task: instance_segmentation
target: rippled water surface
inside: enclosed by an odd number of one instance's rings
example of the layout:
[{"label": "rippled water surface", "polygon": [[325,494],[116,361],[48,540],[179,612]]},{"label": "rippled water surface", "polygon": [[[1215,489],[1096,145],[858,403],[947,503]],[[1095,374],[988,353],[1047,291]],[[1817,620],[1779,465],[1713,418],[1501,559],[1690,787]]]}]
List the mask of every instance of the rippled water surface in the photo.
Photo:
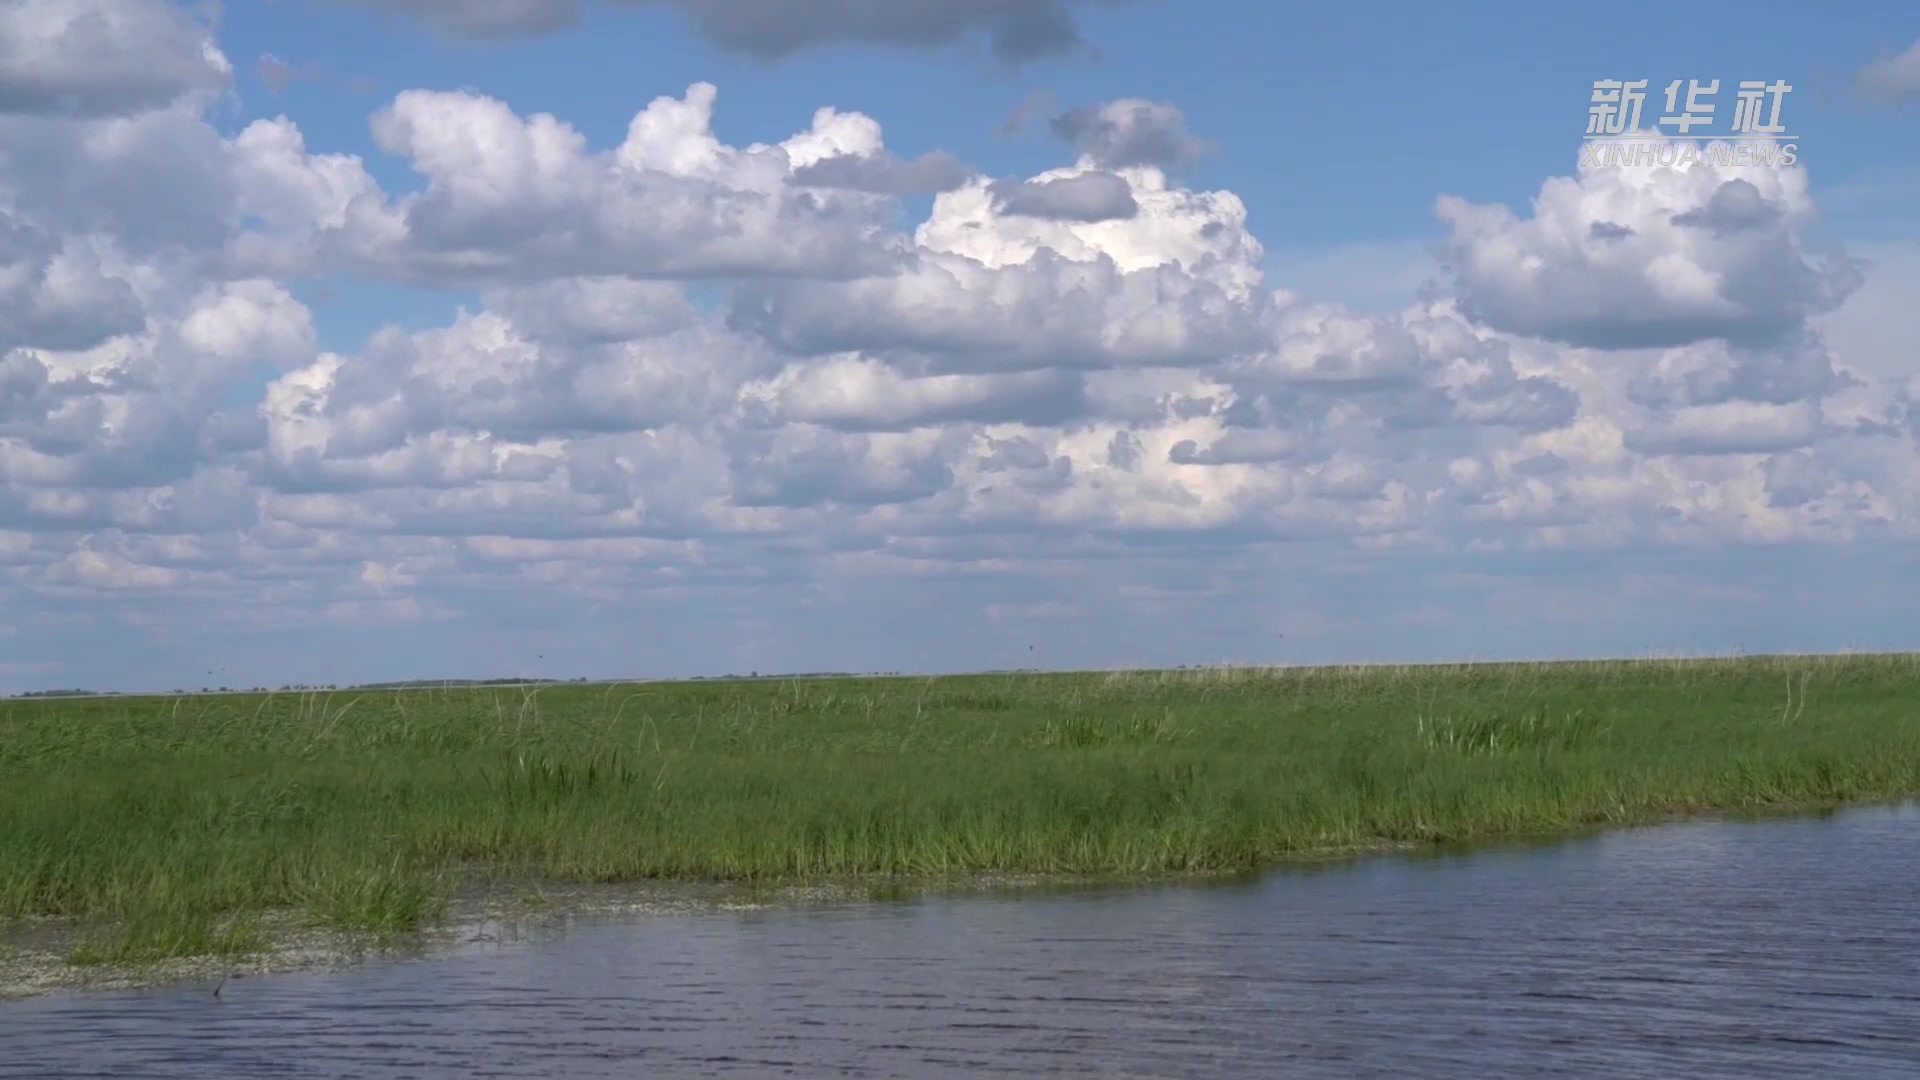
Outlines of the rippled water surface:
[{"label": "rippled water surface", "polygon": [[563,933],[427,959],[232,982],[219,1002],[202,986],[0,1003],[0,1077],[513,1077],[1010,1075],[1384,1077],[1920,1078],[1920,810],[1904,807],[1759,823],[1702,822],[1612,833],[1551,846],[1286,870],[1249,883],[579,923]]}]

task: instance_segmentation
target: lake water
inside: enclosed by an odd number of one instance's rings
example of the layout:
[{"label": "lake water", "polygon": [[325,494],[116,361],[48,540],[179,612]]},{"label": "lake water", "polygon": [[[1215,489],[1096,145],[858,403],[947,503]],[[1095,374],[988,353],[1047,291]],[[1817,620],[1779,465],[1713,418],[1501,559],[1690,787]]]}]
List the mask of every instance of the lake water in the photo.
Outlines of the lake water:
[{"label": "lake water", "polygon": [[0,1075],[48,1077],[280,1077],[997,1076],[1042,1075],[1383,1078],[1673,1077],[1746,1079],[1920,1077],[1920,809],[1860,809],[1821,819],[1691,823],[1617,832],[1546,846],[1287,870],[1242,883],[589,922],[544,940],[472,945],[450,955],[232,982],[219,1002],[202,986],[0,1003]]}]

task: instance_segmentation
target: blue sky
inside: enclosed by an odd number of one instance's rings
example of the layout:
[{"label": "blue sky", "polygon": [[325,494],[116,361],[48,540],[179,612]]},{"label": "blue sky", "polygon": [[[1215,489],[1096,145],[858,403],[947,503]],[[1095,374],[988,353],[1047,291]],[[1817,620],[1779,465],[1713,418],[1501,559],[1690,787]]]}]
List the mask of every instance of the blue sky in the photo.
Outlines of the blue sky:
[{"label": "blue sky", "polygon": [[[1008,4],[912,0],[889,10],[816,1],[290,0],[211,6],[157,0],[27,0],[0,21],[0,428],[0,689],[157,687],[508,674],[591,675],[1408,659],[1903,647],[1919,501],[1920,16],[1872,5],[1619,3],[1579,13],[1536,6],[1063,0],[1009,32],[1020,61],[995,53]],[[1593,80],[1646,78],[1648,125],[1670,79],[1721,80],[1712,136],[1726,138],[1737,81],[1786,79],[1796,168],[1577,169]],[[825,138],[868,177],[940,154],[944,179],[871,190],[807,180],[815,111],[848,113]]]}]

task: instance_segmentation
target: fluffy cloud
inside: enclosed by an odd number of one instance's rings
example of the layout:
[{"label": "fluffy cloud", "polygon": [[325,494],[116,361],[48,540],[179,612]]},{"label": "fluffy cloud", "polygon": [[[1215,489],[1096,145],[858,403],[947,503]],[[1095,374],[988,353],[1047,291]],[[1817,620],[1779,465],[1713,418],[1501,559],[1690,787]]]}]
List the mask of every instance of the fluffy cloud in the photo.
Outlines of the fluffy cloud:
[{"label": "fluffy cloud", "polygon": [[107,276],[145,275],[140,287],[159,293],[190,291],[205,277],[284,276],[314,267],[320,259],[375,265],[404,240],[404,229],[357,156],[309,152],[298,126],[283,118],[255,121],[229,138],[190,106],[178,104],[133,116],[66,120],[44,117],[0,117],[0,186],[10,210],[0,260],[17,258],[26,251],[41,250],[56,236],[68,267],[98,264]]},{"label": "fluffy cloud", "polygon": [[802,188],[793,172],[829,157],[875,153],[877,128],[864,118],[821,110],[812,129],[776,146],[725,147],[710,132],[716,88],[703,82],[690,87],[683,98],[659,97],[633,118],[625,140],[610,152],[591,153],[580,133],[548,114],[522,118],[501,102],[465,92],[405,91],[373,118],[373,133],[382,150],[405,157],[428,182],[425,191],[396,201],[405,236],[380,254],[416,277],[522,280],[584,274],[698,277],[761,273],[851,274],[885,268],[888,239],[883,227],[892,206],[874,195]]},{"label": "fluffy cloud", "polygon": [[[1082,43],[1074,16],[1074,8],[1126,4],[1135,0],[614,0],[615,4],[670,6],[685,15],[705,38],[725,50],[766,59],[778,59],[808,49],[847,44],[872,44],[916,48],[947,47],[975,33],[984,33],[991,51],[1002,60],[1018,62],[1067,51]],[[498,38],[550,32],[572,24],[588,5],[584,0],[334,0],[405,13],[448,33],[477,38]]]},{"label": "fluffy cloud", "polygon": [[59,349],[85,348],[139,327],[143,308],[129,283],[104,269],[99,253],[81,239],[57,239],[46,232],[0,211],[0,350],[16,346],[36,346]]},{"label": "fluffy cloud", "polygon": [[[168,500],[202,471],[258,444],[262,431],[250,408],[229,401],[233,383],[255,372],[291,366],[313,354],[315,334],[307,311],[278,284],[258,279],[209,285],[174,307],[157,300],[139,328],[75,350],[15,348],[0,361],[0,472],[14,488],[16,511],[30,520],[88,519],[131,505],[118,495],[140,489]],[[148,502],[135,510],[142,517],[181,507]]]},{"label": "fluffy cloud", "polygon": [[1102,167],[1119,169],[1140,166],[1174,169],[1193,163],[1213,150],[1213,144],[1190,133],[1183,112],[1171,104],[1129,98],[1070,110],[1050,120],[1052,131]]},{"label": "fluffy cloud", "polygon": [[[1013,184],[979,179],[936,198],[931,216],[917,229],[913,253],[890,273],[841,282],[799,280],[767,283],[741,291],[732,324],[804,356],[856,351],[887,353],[932,374],[1121,366],[1187,366],[1218,361],[1256,343],[1267,298],[1259,289],[1261,246],[1245,229],[1245,207],[1229,192],[1196,192],[1173,186],[1162,172],[1147,166],[1108,174],[1085,162]],[[1093,214],[1103,200],[1111,211],[1123,200],[1132,214]]]},{"label": "fluffy cloud", "polygon": [[1702,162],[1689,167],[1582,165],[1576,177],[1550,179],[1534,202],[1532,218],[1521,218],[1505,207],[1476,205],[1448,195],[1438,199],[1438,214],[1451,229],[1444,251],[1453,268],[1463,311],[1495,329],[1598,348],[1662,347],[1716,338],[1763,344],[1790,333],[1812,316],[1833,310],[1860,284],[1860,267],[1840,252],[1811,252],[1801,233],[1812,211],[1803,170]]},{"label": "fluffy cloud", "polygon": [[212,30],[170,0],[14,0],[0,10],[0,112],[82,116],[120,115],[164,106],[189,95],[206,96],[226,88],[232,66],[213,40]]}]

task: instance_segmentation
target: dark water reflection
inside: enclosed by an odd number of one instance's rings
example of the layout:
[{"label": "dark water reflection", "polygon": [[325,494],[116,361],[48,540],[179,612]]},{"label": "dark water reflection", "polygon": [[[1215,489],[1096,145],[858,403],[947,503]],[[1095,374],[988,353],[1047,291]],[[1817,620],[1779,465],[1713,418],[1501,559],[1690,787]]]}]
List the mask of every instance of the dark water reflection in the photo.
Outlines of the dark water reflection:
[{"label": "dark water reflection", "polygon": [[1378,1077],[1917,1078],[1920,1067],[1920,810],[1905,807],[1760,823],[1703,822],[1608,834],[1558,845],[1292,870],[1225,887],[1177,887],[580,924],[553,940],[479,946],[437,959],[245,980],[215,1004],[204,987],[50,998],[0,1005],[0,1075],[60,1077],[512,1077],[1016,1075]]}]

